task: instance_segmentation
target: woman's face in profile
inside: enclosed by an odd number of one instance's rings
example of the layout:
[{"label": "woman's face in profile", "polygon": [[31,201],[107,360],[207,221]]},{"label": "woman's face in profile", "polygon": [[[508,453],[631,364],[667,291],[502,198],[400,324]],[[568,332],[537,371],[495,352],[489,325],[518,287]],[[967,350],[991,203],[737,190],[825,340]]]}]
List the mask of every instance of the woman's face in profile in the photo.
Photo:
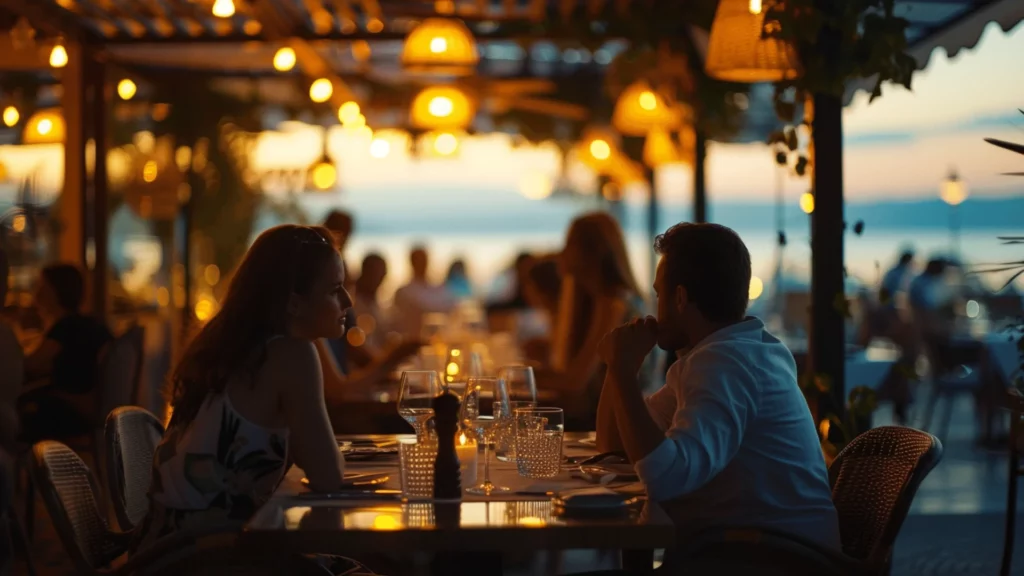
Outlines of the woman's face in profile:
[{"label": "woman's face in profile", "polygon": [[33,300],[36,306],[40,311],[53,313],[59,311],[59,307],[54,289],[42,274],[37,281],[35,291],[33,296]]},{"label": "woman's face in profile", "polygon": [[322,268],[307,295],[298,297],[300,301],[295,319],[302,333],[312,338],[325,338],[334,339],[342,337],[345,331],[344,323],[347,311],[352,305],[351,297],[344,287],[345,275],[344,268],[339,254],[334,253]]}]

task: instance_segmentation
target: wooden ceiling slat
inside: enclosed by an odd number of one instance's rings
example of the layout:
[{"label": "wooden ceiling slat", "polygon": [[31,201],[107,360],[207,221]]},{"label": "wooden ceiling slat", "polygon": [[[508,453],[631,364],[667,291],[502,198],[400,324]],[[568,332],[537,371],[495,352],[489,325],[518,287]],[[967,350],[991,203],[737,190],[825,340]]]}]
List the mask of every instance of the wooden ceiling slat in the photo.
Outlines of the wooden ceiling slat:
[{"label": "wooden ceiling slat", "polygon": [[183,15],[183,22],[189,30],[191,36],[198,37],[208,34],[214,34],[211,20],[213,17],[209,9],[203,7],[196,3],[189,0],[167,0],[179,9],[176,12]]},{"label": "wooden ceiling slat", "polygon": [[357,17],[349,0],[333,0],[335,11],[338,14],[340,31],[344,34],[350,34],[356,32],[358,24]]}]

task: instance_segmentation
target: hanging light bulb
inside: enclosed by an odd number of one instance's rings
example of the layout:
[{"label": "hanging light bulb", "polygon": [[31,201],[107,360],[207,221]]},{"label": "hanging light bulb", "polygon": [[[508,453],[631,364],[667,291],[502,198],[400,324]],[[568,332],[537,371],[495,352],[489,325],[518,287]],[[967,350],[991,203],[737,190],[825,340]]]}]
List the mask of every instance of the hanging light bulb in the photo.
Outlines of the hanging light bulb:
[{"label": "hanging light bulb", "polygon": [[59,40],[52,50],[49,57],[49,63],[52,68],[62,68],[66,66],[68,62],[68,55],[66,49],[63,44],[63,41]]},{"label": "hanging light bulb", "polygon": [[213,15],[220,18],[229,18],[235,14],[235,6],[233,0],[215,0],[212,10]]},{"label": "hanging light bulb", "polygon": [[330,80],[326,78],[320,78],[312,83],[309,93],[312,101],[318,103],[323,103],[330,99],[333,94],[333,86]]},{"label": "hanging light bulb", "polygon": [[2,117],[4,124],[8,127],[12,127],[17,124],[20,119],[20,114],[18,110],[15,106],[7,106],[3,111]]},{"label": "hanging light bulb", "polygon": [[349,101],[342,104],[339,109],[338,116],[340,122],[345,125],[353,124],[361,116],[361,112],[359,104],[353,101]]},{"label": "hanging light bulb", "polygon": [[466,94],[453,86],[436,86],[427,88],[420,92],[413,101],[410,113],[411,122],[418,127],[428,129],[449,130],[465,128],[471,123],[475,114],[475,110],[472,102]]},{"label": "hanging light bulb", "polygon": [[406,71],[454,75],[472,75],[479,58],[474,37],[468,27],[459,19],[435,18],[427,18],[411,31],[404,42],[401,60]]},{"label": "hanging light bulb", "polygon": [[598,160],[607,160],[611,154],[611,148],[608,142],[603,139],[595,139],[590,144],[589,149],[592,156]]},{"label": "hanging light bulb", "polygon": [[274,56],[273,63],[275,70],[282,72],[290,71],[296,65],[296,54],[292,48],[286,46],[278,49]]},{"label": "hanging light bulb", "polygon": [[135,84],[132,80],[125,78],[120,81],[117,86],[117,94],[124,100],[129,100],[136,94],[137,88]]},{"label": "hanging light bulb", "polygon": [[453,134],[445,132],[438,135],[437,136],[434,141],[434,150],[439,154],[445,156],[453,154],[456,150],[458,146],[458,138]]},{"label": "hanging light bulb", "polygon": [[335,166],[328,156],[325,153],[310,170],[310,179],[313,189],[320,191],[326,191],[334,188],[337,181],[337,170]]}]

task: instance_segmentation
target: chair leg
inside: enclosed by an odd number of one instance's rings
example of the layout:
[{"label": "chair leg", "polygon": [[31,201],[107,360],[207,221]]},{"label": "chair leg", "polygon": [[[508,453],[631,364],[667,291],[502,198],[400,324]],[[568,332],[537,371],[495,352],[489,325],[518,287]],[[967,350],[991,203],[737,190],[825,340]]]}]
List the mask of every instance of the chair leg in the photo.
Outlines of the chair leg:
[{"label": "chair leg", "polygon": [[957,396],[955,393],[944,393],[943,395],[945,407],[944,413],[938,428],[937,427],[938,434],[937,435],[942,442],[946,442],[949,427]]},{"label": "chair leg", "polygon": [[15,554],[21,555],[25,562],[29,576],[35,576],[36,573],[30,547],[26,535],[25,531],[13,508],[8,511],[9,520],[8,521],[11,527],[12,536]]},{"label": "chair leg", "polygon": [[1011,421],[1011,428],[1009,442],[1009,476],[1006,515],[1004,534],[1004,547],[1001,564],[1000,576],[1009,576],[1011,572],[1013,550],[1015,539],[1015,523],[1017,512],[1017,497],[1019,474],[1019,453],[1017,449],[1017,439],[1020,428],[1020,415],[1013,413]]},{"label": "chair leg", "polygon": [[24,519],[25,527],[25,535],[29,543],[34,539],[35,509],[35,485],[30,473],[27,477],[25,496],[25,515]]},{"label": "chair leg", "polygon": [[922,430],[928,431],[930,430],[931,422],[938,399],[939,394],[937,384],[932,381],[932,388],[930,391],[928,402],[925,407],[922,423]]}]

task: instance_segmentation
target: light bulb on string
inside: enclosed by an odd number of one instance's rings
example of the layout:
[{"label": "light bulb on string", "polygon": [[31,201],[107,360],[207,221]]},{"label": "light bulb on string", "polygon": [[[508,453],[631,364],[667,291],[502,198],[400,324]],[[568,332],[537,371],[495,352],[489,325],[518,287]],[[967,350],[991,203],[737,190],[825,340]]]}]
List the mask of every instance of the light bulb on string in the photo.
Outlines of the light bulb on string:
[{"label": "light bulb on string", "polygon": [[213,15],[219,18],[229,18],[235,14],[235,6],[233,0],[215,0],[212,10]]},{"label": "light bulb on string", "polygon": [[52,68],[62,68],[66,66],[68,62],[68,55],[62,41],[59,40],[51,51],[49,58],[49,63]]},{"label": "light bulb on string", "polygon": [[286,46],[278,49],[274,56],[273,63],[275,70],[282,72],[287,72],[294,68],[297,60],[296,54],[292,48]]}]

